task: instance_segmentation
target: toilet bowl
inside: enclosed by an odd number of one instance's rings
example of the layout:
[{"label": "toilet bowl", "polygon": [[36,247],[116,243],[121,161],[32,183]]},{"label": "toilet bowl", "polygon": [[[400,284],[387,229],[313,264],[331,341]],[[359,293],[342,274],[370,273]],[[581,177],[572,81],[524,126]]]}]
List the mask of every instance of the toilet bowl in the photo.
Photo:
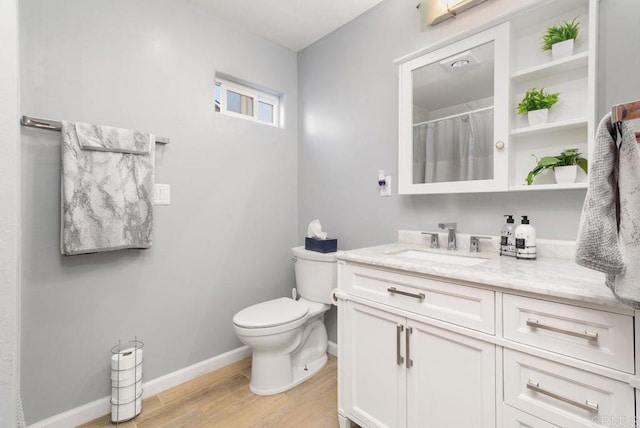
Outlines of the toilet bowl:
[{"label": "toilet bowl", "polygon": [[325,254],[308,251],[301,247],[292,248],[294,256],[297,286],[300,299],[280,298],[256,304],[239,311],[233,318],[233,328],[241,342],[250,347],[253,352],[250,386],[252,392],[259,395],[270,395],[285,391],[303,382],[312,376],[324,366],[327,360],[327,333],[324,324],[324,314],[330,307],[330,292],[335,287],[337,259],[335,253]]}]

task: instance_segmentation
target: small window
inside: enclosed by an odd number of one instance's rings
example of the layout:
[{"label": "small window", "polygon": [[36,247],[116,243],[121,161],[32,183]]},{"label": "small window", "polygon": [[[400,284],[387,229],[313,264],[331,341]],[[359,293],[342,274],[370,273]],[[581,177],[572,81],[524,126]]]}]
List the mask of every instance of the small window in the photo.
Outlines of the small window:
[{"label": "small window", "polygon": [[217,78],[215,86],[215,111],[234,116],[274,126],[280,126],[280,120],[279,116],[280,106],[280,97],[276,95],[240,84],[225,79]]}]

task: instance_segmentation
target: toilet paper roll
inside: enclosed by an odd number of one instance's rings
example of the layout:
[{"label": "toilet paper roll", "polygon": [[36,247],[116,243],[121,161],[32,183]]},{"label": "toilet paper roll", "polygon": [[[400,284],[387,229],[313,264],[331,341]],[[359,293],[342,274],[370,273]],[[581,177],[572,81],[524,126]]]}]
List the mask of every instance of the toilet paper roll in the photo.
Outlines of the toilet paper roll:
[{"label": "toilet paper roll", "polygon": [[142,379],[142,365],[138,365],[140,366],[129,369],[118,371],[112,370],[111,374],[112,386],[117,387],[129,386]]},{"label": "toilet paper roll", "polygon": [[112,355],[111,360],[111,366],[112,370],[123,370],[131,368],[143,361],[143,352],[142,348],[127,348],[117,353]]},{"label": "toilet paper roll", "polygon": [[142,409],[141,398],[136,399],[136,400],[126,404],[112,404],[111,411],[111,422],[121,422],[132,419],[140,413]]},{"label": "toilet paper roll", "polygon": [[112,386],[112,398],[111,400],[112,404],[122,404],[131,402],[135,398],[139,397],[143,391],[142,385],[142,381],[140,380],[135,383],[127,386],[117,387]]}]

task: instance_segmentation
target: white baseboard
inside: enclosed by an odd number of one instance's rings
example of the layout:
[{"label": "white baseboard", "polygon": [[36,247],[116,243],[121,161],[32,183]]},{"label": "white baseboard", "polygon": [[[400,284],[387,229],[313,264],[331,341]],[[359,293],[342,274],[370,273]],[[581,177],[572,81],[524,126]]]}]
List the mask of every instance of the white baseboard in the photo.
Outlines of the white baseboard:
[{"label": "white baseboard", "polygon": [[338,345],[334,342],[329,341],[328,344],[328,353],[336,357],[338,356]]},{"label": "white baseboard", "polygon": [[[144,394],[143,398],[149,397],[210,372],[251,356],[251,349],[245,345],[233,350],[168,374],[143,383]],[[28,428],[64,428],[75,427],[110,413],[110,397],[104,397],[94,401],[48,418],[28,426]]]},{"label": "white baseboard", "polygon": [[251,349],[247,346],[240,347],[225,353],[157,378],[143,384],[144,391],[143,398],[155,395],[161,392],[196,378],[200,376],[246,358],[252,355]]}]

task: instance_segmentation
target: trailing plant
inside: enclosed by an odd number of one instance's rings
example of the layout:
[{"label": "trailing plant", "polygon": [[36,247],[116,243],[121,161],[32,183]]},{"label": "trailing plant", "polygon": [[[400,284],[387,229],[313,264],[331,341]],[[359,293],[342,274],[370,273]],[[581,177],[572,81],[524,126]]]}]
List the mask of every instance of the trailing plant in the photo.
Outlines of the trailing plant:
[{"label": "trailing plant", "polygon": [[534,87],[527,91],[524,97],[517,107],[518,114],[525,114],[530,111],[549,108],[558,102],[559,93],[549,94],[545,92],[544,88],[538,89]]},{"label": "trailing plant", "polygon": [[526,179],[527,185],[531,185],[533,182],[535,177],[548,168],[555,169],[555,167],[576,165],[582,169],[586,174],[588,171],[588,163],[587,159],[583,158],[578,150],[580,149],[567,149],[557,156],[546,156],[539,159],[533,153],[532,156],[536,159],[537,165],[528,174]]},{"label": "trailing plant", "polygon": [[549,27],[542,39],[542,50],[545,51],[551,50],[553,44],[572,39],[577,39],[579,31],[579,22],[577,22],[575,17],[571,22],[565,21],[561,24]]}]

